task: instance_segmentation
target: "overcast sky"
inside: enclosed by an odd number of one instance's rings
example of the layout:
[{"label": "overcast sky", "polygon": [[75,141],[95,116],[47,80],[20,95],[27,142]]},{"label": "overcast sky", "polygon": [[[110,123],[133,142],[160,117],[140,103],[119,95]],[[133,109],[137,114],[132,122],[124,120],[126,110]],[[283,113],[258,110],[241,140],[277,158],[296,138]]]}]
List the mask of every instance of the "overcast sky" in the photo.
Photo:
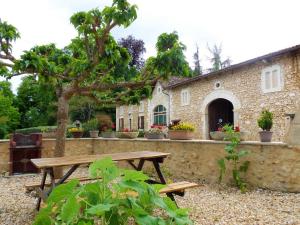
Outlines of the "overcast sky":
[{"label": "overcast sky", "polygon": [[[299,25],[300,17],[299,11],[300,7],[300,0],[294,0],[199,0],[129,0],[130,2],[138,5],[138,19],[127,29],[116,29],[113,33],[116,39],[132,35],[145,42],[147,51],[145,58],[155,54],[155,44],[159,33],[177,31],[182,42],[187,46],[186,57],[193,68],[193,55],[196,43],[199,45],[201,61],[205,68],[209,66],[207,45],[222,44],[224,57],[229,57],[236,63],[288,47],[300,44],[300,29]],[[108,0],[23,0],[0,0],[0,18],[12,24],[18,28],[22,38],[15,43],[14,52],[17,55],[37,44],[55,43],[60,47],[64,47],[76,33],[69,21],[70,16],[75,12],[103,6],[112,3]],[[14,91],[20,82],[20,78],[12,79]]]}]

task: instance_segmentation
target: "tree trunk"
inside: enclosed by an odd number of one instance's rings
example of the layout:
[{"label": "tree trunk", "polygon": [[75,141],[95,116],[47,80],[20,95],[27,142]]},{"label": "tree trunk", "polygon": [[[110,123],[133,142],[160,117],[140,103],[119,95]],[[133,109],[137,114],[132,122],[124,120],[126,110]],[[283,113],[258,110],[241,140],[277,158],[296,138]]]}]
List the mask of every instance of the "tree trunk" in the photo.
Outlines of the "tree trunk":
[{"label": "tree trunk", "polygon": [[[68,121],[69,103],[68,99],[63,94],[59,96],[58,101],[57,123],[56,143],[54,153],[54,157],[60,157],[64,156],[65,151],[65,147],[66,135]],[[62,168],[55,168],[54,175],[55,173],[55,178],[59,178],[61,177],[63,173]]]}]

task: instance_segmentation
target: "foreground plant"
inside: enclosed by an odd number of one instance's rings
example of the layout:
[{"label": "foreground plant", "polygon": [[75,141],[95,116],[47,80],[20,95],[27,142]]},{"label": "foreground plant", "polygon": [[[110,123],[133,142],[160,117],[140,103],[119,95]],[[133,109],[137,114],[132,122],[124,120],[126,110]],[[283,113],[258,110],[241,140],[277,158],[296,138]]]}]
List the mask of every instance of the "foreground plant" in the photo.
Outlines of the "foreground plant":
[{"label": "foreground plant", "polygon": [[[167,197],[161,197],[158,193],[159,189],[164,185],[151,185],[145,182],[150,178],[140,171],[118,169],[110,157],[96,162],[90,165],[89,172],[91,177],[96,178],[101,177],[101,180],[91,183],[81,185],[78,180],[73,180],[66,184],[60,185],[54,189],[48,198],[46,207],[42,209],[35,218],[34,225],[66,224],[89,225],[95,224],[108,225],[136,224],[147,225],[179,225],[194,224],[188,217],[187,209],[179,209],[173,201]],[[160,216],[156,215],[158,210]]]},{"label": "foreground plant", "polygon": [[246,173],[248,169],[250,161],[245,161],[241,163],[240,160],[243,157],[249,154],[249,152],[245,150],[240,150],[238,147],[240,143],[240,133],[235,131],[232,126],[228,125],[223,126],[223,131],[225,131],[226,135],[225,140],[226,140],[231,142],[225,146],[225,150],[227,154],[224,158],[218,160],[218,163],[220,170],[219,182],[221,182],[223,178],[226,171],[226,161],[230,164],[232,165],[232,173],[234,182],[237,187],[244,193],[247,189],[247,185],[245,181],[241,178],[241,173]]}]

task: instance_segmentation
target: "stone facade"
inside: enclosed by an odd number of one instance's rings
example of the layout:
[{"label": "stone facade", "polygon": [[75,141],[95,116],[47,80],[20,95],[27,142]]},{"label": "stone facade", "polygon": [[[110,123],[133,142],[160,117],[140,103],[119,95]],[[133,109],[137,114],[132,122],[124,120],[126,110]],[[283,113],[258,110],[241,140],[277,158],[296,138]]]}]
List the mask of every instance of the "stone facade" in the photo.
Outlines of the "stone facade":
[{"label": "stone facade", "polygon": [[[194,141],[155,140],[135,139],[136,140],[124,139],[104,139],[100,138],[96,139],[87,138],[85,139],[66,139],[66,146],[65,155],[75,155],[96,154],[121,152],[150,150],[171,153],[164,162],[163,166],[176,180],[196,180],[201,182],[216,183],[220,172],[216,161],[225,155],[224,149],[226,142],[192,140]],[[240,147],[251,152],[245,159],[250,161],[249,169],[245,178],[253,187],[258,187],[281,191],[300,192],[300,149],[296,147],[289,147],[287,144],[277,143],[243,142]],[[0,172],[8,171],[8,152],[9,140],[0,142]],[[45,139],[43,142],[42,157],[52,157],[55,144],[55,139]],[[231,177],[230,170],[228,170],[224,182],[230,182]]]},{"label": "stone facade", "polygon": [[[167,86],[164,91],[160,95],[154,90],[152,99],[143,101],[149,105],[147,113],[147,122],[146,131],[153,122],[153,106],[161,104],[168,108],[167,116],[169,121],[175,119],[192,123],[196,126],[196,137],[202,139],[209,139],[209,123],[210,117],[208,110],[209,105],[216,99],[227,99],[233,106],[233,120],[234,126],[240,126],[241,130],[247,133],[246,140],[259,140],[257,120],[260,114],[263,109],[268,109],[274,114],[273,141],[286,141],[286,137],[290,126],[291,120],[290,114],[295,114],[296,111],[300,104],[300,53],[298,48],[297,51],[292,53],[288,51],[283,54],[275,54],[276,56],[270,56],[271,54],[251,60],[240,65],[230,67],[226,69],[206,75],[200,76],[195,79],[191,78],[189,82],[183,82],[176,85]],[[281,89],[269,92],[265,92],[263,86],[264,79],[262,75],[263,71],[267,68],[272,68],[275,66],[280,68]],[[189,94],[188,104],[182,104],[182,90],[186,90]],[[155,88],[156,89],[162,84],[158,83]],[[126,105],[122,107],[128,108]]]}]

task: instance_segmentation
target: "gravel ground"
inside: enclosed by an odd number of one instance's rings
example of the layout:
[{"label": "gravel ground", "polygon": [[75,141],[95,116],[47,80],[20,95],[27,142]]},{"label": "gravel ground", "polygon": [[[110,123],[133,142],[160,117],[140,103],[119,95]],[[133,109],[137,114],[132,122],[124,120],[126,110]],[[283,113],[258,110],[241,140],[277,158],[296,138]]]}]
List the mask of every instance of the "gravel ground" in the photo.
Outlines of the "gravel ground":
[{"label": "gravel ground", "polygon": [[[275,192],[263,190],[254,190],[250,191],[245,194],[241,194],[237,189],[219,186],[204,185],[198,188],[188,191],[184,197],[178,197],[177,200],[180,207],[186,207],[191,209],[190,213],[191,217],[195,224],[212,225],[221,225],[225,224],[232,225],[238,224],[253,225],[264,225],[269,224],[273,225],[280,224],[293,225],[300,224],[300,194]],[[26,194],[24,183],[31,181],[39,181],[41,176],[31,175],[22,175],[24,176],[4,177],[0,177],[0,225],[28,225],[32,223],[35,213],[36,198],[32,197],[33,194]],[[82,168],[79,175],[86,172]]]}]

